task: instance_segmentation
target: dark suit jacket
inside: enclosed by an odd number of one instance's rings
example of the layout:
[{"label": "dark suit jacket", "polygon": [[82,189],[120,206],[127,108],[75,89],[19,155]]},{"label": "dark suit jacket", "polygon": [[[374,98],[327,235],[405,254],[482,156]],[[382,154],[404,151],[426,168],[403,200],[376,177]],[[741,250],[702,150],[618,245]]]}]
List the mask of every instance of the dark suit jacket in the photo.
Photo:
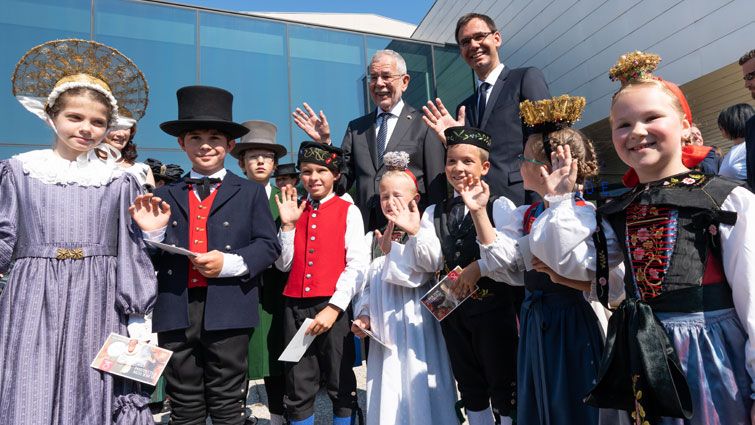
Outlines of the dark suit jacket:
[{"label": "dark suit jacket", "polygon": [[[281,255],[275,227],[268,205],[268,200],[263,186],[239,177],[228,171],[219,187],[207,220],[208,251],[214,250],[236,254],[242,257],[248,266],[249,274],[238,277],[208,279],[204,324],[206,330],[238,329],[254,327],[258,321],[258,295],[260,283],[259,275]],[[189,327],[187,287],[190,263],[185,256],[175,255],[160,251],[153,257],[156,265],[158,282],[158,294],[153,316],[153,328],[160,332]],[[189,191],[186,183],[182,181],[158,188],[155,194],[171,206],[171,214],[164,242],[190,248],[189,238],[188,201]]]},{"label": "dark suit jacket", "polygon": [[755,115],[747,121],[746,126],[745,140],[746,148],[746,159],[747,179],[747,183],[750,189],[751,190],[755,190]]},{"label": "dark suit jacket", "polygon": [[[361,212],[367,230],[375,230],[386,223],[379,206],[379,180],[386,170],[377,157],[376,134],[376,110],[350,122],[341,146],[344,152],[345,166],[339,184],[342,191],[350,189],[353,184],[357,185],[354,201]],[[440,201],[446,197],[446,184],[444,171],[445,149],[432,131],[422,122],[422,113],[405,103],[391,136],[384,151],[406,151],[410,156],[409,168],[416,176],[421,196],[420,208]]]},{"label": "dark suit jacket", "polygon": [[[505,196],[518,206],[531,201],[525,198],[525,191],[523,187],[517,156],[523,152],[523,148],[529,133],[519,117],[519,103],[524,100],[538,100],[550,97],[545,78],[540,70],[532,67],[512,69],[504,67],[489,96],[482,123],[481,129],[492,137],[490,156],[491,167],[485,179],[494,195]],[[477,92],[462,102],[459,106],[465,106],[466,118],[466,125],[476,127],[477,119]]]}]

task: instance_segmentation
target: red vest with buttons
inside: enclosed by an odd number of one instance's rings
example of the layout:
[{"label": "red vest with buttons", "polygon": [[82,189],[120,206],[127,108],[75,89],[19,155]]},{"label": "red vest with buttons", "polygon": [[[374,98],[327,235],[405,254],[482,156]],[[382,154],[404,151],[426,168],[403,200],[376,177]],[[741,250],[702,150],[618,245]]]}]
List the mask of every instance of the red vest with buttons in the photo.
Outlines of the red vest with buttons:
[{"label": "red vest with buttons", "polygon": [[297,222],[294,240],[294,256],[288,280],[283,293],[287,297],[295,298],[328,297],[332,296],[335,291],[337,281],[346,266],[346,255],[345,238],[348,208],[351,204],[336,196],[334,196],[315,210],[308,204]]},{"label": "red vest with buttons", "polygon": [[[218,185],[213,192],[201,202],[191,187],[188,192],[189,202],[189,245],[188,249],[197,253],[206,253],[208,249],[207,232],[207,221],[213,202],[218,191]],[[207,287],[207,278],[202,275],[196,270],[191,262],[189,262],[188,283],[188,288]]]}]

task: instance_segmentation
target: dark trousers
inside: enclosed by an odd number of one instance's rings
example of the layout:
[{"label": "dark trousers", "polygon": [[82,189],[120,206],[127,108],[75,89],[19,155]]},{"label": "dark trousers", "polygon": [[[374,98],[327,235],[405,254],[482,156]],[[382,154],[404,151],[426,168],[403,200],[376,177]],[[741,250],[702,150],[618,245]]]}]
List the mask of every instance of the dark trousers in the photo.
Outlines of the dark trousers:
[{"label": "dark trousers", "polygon": [[204,311],[207,288],[193,288],[188,290],[189,302],[188,309],[190,324],[189,328],[158,333],[159,345],[174,352],[164,372],[166,380],[166,394],[170,397],[172,409],[170,423],[178,425],[204,425],[209,413],[214,425],[229,424],[227,425],[243,424],[245,420],[245,407],[247,387],[247,353],[249,341],[250,328],[239,329],[208,331],[204,329]]},{"label": "dark trousers", "polygon": [[[307,418],[313,414],[315,397],[320,387],[320,383],[324,382],[328,395],[332,401],[334,415],[340,417],[350,417],[357,402],[356,393],[356,379],[352,368],[355,358],[354,336],[350,331],[349,315],[343,312],[339,316],[329,331],[317,336],[298,363],[285,362],[286,394],[284,400],[289,419],[298,420]],[[328,304],[329,298],[318,297],[301,299],[285,298],[284,334],[287,345],[306,318],[312,318]]]},{"label": "dark trousers", "polygon": [[[462,310],[467,306],[463,305],[440,323],[448,350],[454,376],[457,382],[463,404],[468,410],[477,411],[485,409],[490,405],[500,414],[508,416],[516,411],[516,372],[517,334],[515,314],[502,314],[502,310],[494,309],[472,315],[467,314]],[[475,301],[469,299],[467,303]]]},{"label": "dark trousers", "polygon": [[285,375],[275,375],[273,376],[268,376],[263,378],[266,392],[268,399],[268,409],[271,414],[283,415],[285,411],[284,403],[285,389]]}]

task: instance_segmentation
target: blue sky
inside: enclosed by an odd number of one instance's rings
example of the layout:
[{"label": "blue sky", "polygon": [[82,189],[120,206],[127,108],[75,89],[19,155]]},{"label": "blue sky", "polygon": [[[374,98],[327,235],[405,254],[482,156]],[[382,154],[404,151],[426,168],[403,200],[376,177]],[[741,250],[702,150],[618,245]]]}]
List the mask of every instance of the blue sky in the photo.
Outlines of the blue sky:
[{"label": "blue sky", "polygon": [[373,13],[414,24],[418,24],[433,4],[434,0],[311,0],[307,1],[299,0],[185,0],[169,0],[173,2],[226,10],[237,11],[282,12],[322,12],[345,13]]}]

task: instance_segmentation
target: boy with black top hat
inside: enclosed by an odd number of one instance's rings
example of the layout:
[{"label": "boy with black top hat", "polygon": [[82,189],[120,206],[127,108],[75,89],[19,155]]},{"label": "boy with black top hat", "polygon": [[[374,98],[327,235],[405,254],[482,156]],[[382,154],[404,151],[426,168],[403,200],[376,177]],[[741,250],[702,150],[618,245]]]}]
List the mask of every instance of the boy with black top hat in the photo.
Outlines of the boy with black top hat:
[{"label": "boy with black top hat", "polygon": [[191,257],[160,251],[155,255],[158,283],[158,296],[153,315],[153,330],[157,331],[159,345],[174,352],[165,371],[166,391],[172,402],[171,424],[204,424],[208,415],[214,424],[243,424],[245,420],[247,353],[250,331],[258,322],[257,306],[261,272],[267,269],[279,255],[280,249],[263,187],[237,176],[224,168],[225,155],[235,146],[235,139],[247,133],[247,128],[232,121],[232,94],[220,88],[190,85],[177,90],[179,119],[161,124],[163,131],[176,137],[192,164],[192,171],[180,181],[159,188],[155,194],[139,196],[133,206],[134,218],[149,239],[187,248],[197,254]]},{"label": "boy with black top hat", "polygon": [[[517,336],[515,300],[521,290],[500,282],[507,281],[521,282],[522,276],[503,276],[500,270],[490,270],[481,258],[476,232],[472,217],[459,194],[472,181],[478,181],[491,169],[488,159],[491,137],[475,128],[453,127],[445,131],[448,148],[445,167],[446,179],[454,189],[455,197],[428,207],[421,218],[418,211],[402,211],[395,224],[410,233],[406,251],[414,257],[412,267],[418,272],[434,272],[445,275],[457,266],[464,267],[455,286],[457,297],[464,298],[477,284],[478,290],[440,323],[446,342],[453,371],[470,425],[491,425],[497,423],[511,424],[511,418],[516,411],[516,366]],[[487,207],[492,222],[498,213],[492,210],[492,201]]]},{"label": "boy with black top hat", "polygon": [[275,265],[281,270],[290,272],[284,291],[284,336],[287,344],[307,318],[313,319],[306,332],[317,336],[298,363],[285,363],[287,413],[292,425],[314,425],[313,407],[316,393],[323,381],[333,404],[333,425],[352,425],[352,414],[357,405],[355,377],[352,368],[355,356],[354,339],[346,311],[369,263],[368,248],[362,242],[364,228],[360,211],[357,207],[334,194],[334,184],[340,176],[342,152],[338,147],[305,141],[299,148],[298,161],[303,188],[309,193],[307,199],[299,205],[295,188],[287,186],[276,199],[282,224],[279,236],[283,252]]},{"label": "boy with black top hat", "polygon": [[[289,274],[272,267],[262,272],[262,285],[259,308],[259,324],[255,327],[249,343],[248,376],[250,380],[264,379],[265,389],[267,394],[271,425],[283,425],[284,406],[283,402],[285,383],[282,363],[277,360],[283,350],[283,289]],[[275,143],[277,127],[267,121],[251,120],[241,123],[250,130],[232,149],[231,154],[239,161],[239,165],[248,178],[264,186],[269,204],[270,211],[277,227],[281,224],[275,197],[280,194],[279,188],[272,186],[269,181],[272,173],[277,167],[278,160],[288,152],[284,146]]]},{"label": "boy with black top hat", "polygon": [[287,185],[291,185],[292,187],[296,187],[299,182],[299,173],[296,169],[295,164],[291,163],[284,164],[280,164],[277,166],[273,176],[275,179],[275,184],[280,190]]}]

